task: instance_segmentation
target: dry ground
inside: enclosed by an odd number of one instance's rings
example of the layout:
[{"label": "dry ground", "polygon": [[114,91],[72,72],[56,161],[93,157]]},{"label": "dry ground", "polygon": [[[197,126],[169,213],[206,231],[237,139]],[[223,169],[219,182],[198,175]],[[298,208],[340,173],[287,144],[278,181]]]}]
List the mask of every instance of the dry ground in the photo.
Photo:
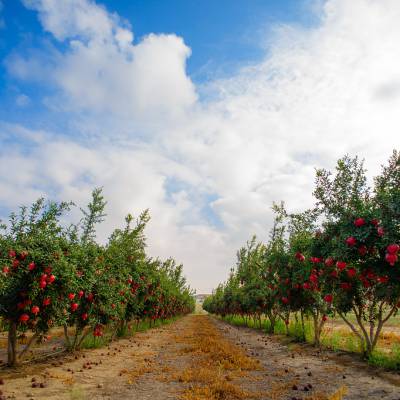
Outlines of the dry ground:
[{"label": "dry ground", "polygon": [[168,326],[137,334],[133,338],[116,341],[107,348],[84,351],[75,356],[63,356],[57,359],[22,367],[19,371],[0,370],[0,375],[4,382],[0,389],[8,399],[66,399],[70,400],[89,399],[114,399],[161,400],[175,399],[190,400],[267,399],[381,399],[400,400],[400,376],[392,373],[384,373],[370,367],[348,355],[339,356],[329,352],[320,353],[305,345],[285,346],[276,339],[250,329],[234,327],[205,315],[190,315]]}]

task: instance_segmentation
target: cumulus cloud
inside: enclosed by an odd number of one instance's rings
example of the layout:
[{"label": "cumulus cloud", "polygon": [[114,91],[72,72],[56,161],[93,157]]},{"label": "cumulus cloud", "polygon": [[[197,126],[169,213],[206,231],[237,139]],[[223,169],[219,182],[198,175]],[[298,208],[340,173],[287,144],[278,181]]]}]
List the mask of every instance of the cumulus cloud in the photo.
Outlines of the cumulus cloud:
[{"label": "cumulus cloud", "polygon": [[[57,40],[67,44],[67,50],[62,53],[52,50],[52,54],[44,55],[48,72],[42,75],[43,80],[50,80],[60,91],[56,94],[63,99],[64,107],[75,111],[84,110],[101,113],[110,112],[116,115],[139,119],[143,121],[150,120],[155,113],[165,118],[176,117],[195,103],[197,96],[195,88],[185,71],[186,60],[191,52],[182,39],[174,34],[148,35],[135,45],[133,41],[134,35],[128,24],[117,15],[109,13],[105,8],[91,1],[85,0],[62,1],[56,0],[23,0],[24,4],[29,8],[37,11],[44,29],[52,34]],[[8,63],[9,69],[16,75],[23,78],[32,70],[38,71],[37,64],[37,53],[27,56],[13,54]],[[40,73],[34,76],[39,78]]]},{"label": "cumulus cloud", "polygon": [[[202,204],[195,200],[189,202],[189,197],[194,195],[183,188],[174,191],[172,195],[167,193],[166,188],[167,179],[183,180],[194,184],[201,181],[191,170],[156,152],[146,145],[115,146],[111,147],[101,144],[95,148],[89,145],[79,144],[64,137],[46,132],[29,130],[24,127],[3,123],[0,127],[1,136],[0,169],[10,171],[0,176],[0,197],[2,206],[14,209],[16,205],[30,203],[45,193],[52,198],[72,200],[82,207],[87,203],[91,190],[96,186],[103,186],[105,196],[108,202],[106,211],[108,215],[104,224],[99,227],[98,235],[100,240],[105,241],[112,230],[123,224],[124,218],[129,212],[135,215],[148,208],[152,218],[147,229],[151,255],[165,258],[174,256],[181,261],[187,260],[187,271],[194,282],[201,287],[209,287],[209,275],[219,268],[223,260],[231,251],[221,233],[212,226],[204,224],[201,214]],[[209,250],[202,254],[201,258],[195,257],[199,247]],[[70,218],[78,219],[79,209],[74,209]],[[19,137],[21,143],[13,143],[12,139],[15,135]],[[197,190],[198,196],[201,197],[201,190]]]},{"label": "cumulus cloud", "polygon": [[[149,246],[152,254],[164,257],[172,255],[185,264],[185,270],[194,287],[208,291],[227,276],[227,272],[234,263],[236,248],[255,233],[264,239],[271,225],[271,202],[284,199],[293,211],[311,205],[315,166],[333,168],[336,159],[347,153],[365,157],[371,174],[376,174],[391,152],[399,143],[397,130],[400,123],[398,87],[400,58],[397,47],[400,40],[400,6],[397,0],[327,0],[318,4],[319,24],[310,28],[295,26],[277,26],[273,35],[265,39],[268,46],[264,60],[240,70],[228,78],[210,81],[202,91],[210,95],[198,100],[196,88],[184,68],[191,51],[177,35],[149,35],[135,43],[132,30],[126,22],[92,1],[24,0],[27,6],[37,11],[44,28],[58,40],[67,43],[66,50],[52,52],[48,72],[58,109],[77,120],[78,135],[73,136],[31,132],[36,141],[28,153],[17,143],[0,152],[0,164],[10,167],[14,174],[0,179],[0,200],[10,207],[43,192],[63,198],[85,202],[92,186],[102,185],[109,200],[109,219],[101,233],[103,237],[122,220],[125,213],[149,207],[153,216],[149,229]],[[21,79],[30,79],[44,56],[33,53],[29,57],[15,53],[8,61],[9,70]],[[25,128],[7,125],[2,132],[27,133]],[[97,132],[96,139],[82,139],[82,132]]]}]

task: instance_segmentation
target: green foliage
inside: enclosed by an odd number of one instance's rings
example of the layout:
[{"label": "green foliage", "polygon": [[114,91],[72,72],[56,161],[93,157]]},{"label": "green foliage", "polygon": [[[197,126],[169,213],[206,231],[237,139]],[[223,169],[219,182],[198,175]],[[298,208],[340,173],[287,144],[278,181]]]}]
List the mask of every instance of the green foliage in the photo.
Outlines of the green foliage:
[{"label": "green foliage", "polygon": [[41,198],[29,208],[21,207],[20,212],[11,214],[9,224],[1,226],[0,247],[0,315],[1,321],[7,321],[9,333],[9,364],[15,364],[19,361],[16,346],[16,335],[29,329],[38,336],[46,334],[51,327],[64,326],[67,348],[74,350],[92,339],[94,344],[102,343],[103,329],[112,330],[112,338],[118,332],[123,332],[130,321],[148,319],[154,324],[157,320],[171,318],[194,310],[193,294],[182,274],[182,265],[177,265],[173,258],[163,261],[147,257],[146,250],[145,227],[150,218],[147,209],[136,220],[130,215],[126,216],[125,227],[114,231],[105,245],[96,242],[96,227],[104,220],[106,203],[100,189],[94,189],[92,199],[86,209],[82,209],[83,217],[77,225],[62,226],[61,219],[73,203],[47,203]]},{"label": "green foliage", "polygon": [[[270,332],[279,331],[280,322],[276,322],[277,315],[284,322],[286,335],[291,333],[290,316],[293,312],[296,317],[295,335],[304,339],[307,333],[304,317],[311,317],[313,325],[313,343],[320,345],[322,329],[328,315],[338,314],[346,322],[367,356],[372,354],[384,324],[389,318],[397,313],[400,302],[400,153],[394,151],[387,165],[383,167],[381,174],[375,178],[373,190],[368,187],[366,173],[361,160],[347,156],[339,160],[334,173],[323,169],[317,170],[314,194],[316,201],[315,208],[291,215],[287,212],[283,203],[273,205],[275,219],[268,244],[257,243],[255,237],[238,251],[238,261],[227,282],[219,286],[203,305],[205,310],[222,316],[231,315],[242,315],[245,321],[265,315],[268,319]],[[348,318],[348,314],[355,315],[355,321]]]}]

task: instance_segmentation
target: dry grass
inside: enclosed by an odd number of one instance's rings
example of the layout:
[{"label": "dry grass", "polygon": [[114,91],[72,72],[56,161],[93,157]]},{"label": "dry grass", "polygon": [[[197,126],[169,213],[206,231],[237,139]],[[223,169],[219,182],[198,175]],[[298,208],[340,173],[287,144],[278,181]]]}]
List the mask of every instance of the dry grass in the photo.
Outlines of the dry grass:
[{"label": "dry grass", "polygon": [[253,398],[260,398],[259,394],[243,390],[234,380],[248,376],[250,371],[256,371],[261,369],[259,361],[248,357],[243,350],[222,337],[210,320],[203,316],[196,316],[191,319],[190,334],[177,338],[178,342],[186,344],[178,353],[190,356],[191,365],[182,371],[173,374],[172,379],[188,385],[181,396],[182,400],[237,400]]},{"label": "dry grass", "polygon": [[75,383],[75,379],[70,374],[60,373],[51,372],[48,376],[50,378],[52,378],[60,381],[66,385],[72,385]]},{"label": "dry grass", "polygon": [[255,398],[253,394],[244,391],[238,386],[226,381],[222,380],[213,380],[209,385],[205,386],[199,386],[199,385],[191,387],[187,390],[185,392],[181,397],[182,400],[219,400],[242,399]]},{"label": "dry grass", "polygon": [[137,379],[147,373],[153,372],[153,368],[151,365],[145,364],[138,364],[140,365],[136,365],[134,369],[129,370],[125,369],[121,371],[120,370],[120,375],[125,375],[127,378],[127,384],[131,384],[135,383]]},{"label": "dry grass", "polygon": [[347,393],[347,387],[343,386],[342,385],[335,393],[331,395],[322,394],[320,393],[316,393],[307,398],[307,400],[342,400]]},{"label": "dry grass", "polygon": [[[339,326],[331,324],[325,327],[323,333],[323,337],[328,340],[333,336],[340,337],[339,343],[338,343],[340,347],[345,349],[347,348],[346,343],[349,339],[355,342],[359,342],[357,338],[354,334],[348,327],[340,325]],[[389,326],[382,331],[377,344],[377,349],[384,352],[390,351],[394,344],[400,344],[400,337],[399,332],[397,327],[393,328]]]},{"label": "dry grass", "polygon": [[393,332],[388,331],[384,331],[381,335],[378,341],[378,347],[382,348],[391,347],[394,343],[400,344],[400,339],[399,335]]}]

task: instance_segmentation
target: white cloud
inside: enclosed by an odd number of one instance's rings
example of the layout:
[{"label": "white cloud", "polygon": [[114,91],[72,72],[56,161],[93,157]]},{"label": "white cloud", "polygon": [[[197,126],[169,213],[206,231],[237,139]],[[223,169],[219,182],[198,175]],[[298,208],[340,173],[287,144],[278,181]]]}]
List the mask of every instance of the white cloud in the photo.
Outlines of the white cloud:
[{"label": "white cloud", "polygon": [[[365,157],[371,174],[375,174],[394,148],[399,146],[400,107],[399,84],[400,3],[396,0],[330,0],[319,4],[320,25],[310,28],[287,26],[277,28],[262,62],[243,69],[228,79],[211,81],[204,93],[212,93],[208,99],[198,100],[195,87],[185,72],[185,62],[191,51],[176,35],[149,35],[134,45],[132,30],[118,17],[90,1],[25,0],[26,4],[38,11],[44,28],[68,44],[66,52],[52,54],[48,76],[59,92],[54,100],[59,110],[68,110],[77,122],[78,133],[97,133],[96,140],[79,141],[51,136],[25,154],[17,145],[0,154],[0,165],[12,166],[10,178],[0,178],[0,200],[10,206],[33,198],[41,192],[85,202],[92,186],[103,185],[109,202],[109,219],[102,236],[120,222],[124,214],[150,207],[153,219],[149,229],[150,251],[163,257],[171,255],[184,262],[190,281],[203,292],[227,277],[227,270],[235,263],[235,250],[255,232],[265,239],[271,221],[270,204],[285,199],[292,210],[310,206],[315,167],[333,167],[336,159],[347,152]],[[22,79],[29,79],[42,56],[23,57],[15,53],[8,64]],[[224,224],[210,224],[210,212]]]},{"label": "white cloud", "polygon": [[173,34],[165,35],[148,35],[137,44],[133,44],[133,34],[128,24],[124,23],[116,14],[110,14],[102,7],[89,0],[60,1],[56,0],[23,0],[26,6],[38,12],[44,29],[53,34],[56,39],[66,42],[68,49],[64,54],[53,54],[50,63],[46,54],[47,74],[41,74],[37,64],[37,55],[25,56],[15,54],[8,60],[8,68],[14,74],[22,78],[30,75],[32,70],[39,72],[35,74],[36,79],[41,76],[43,81],[50,80],[62,91],[58,93],[66,107],[73,110],[84,110],[102,113],[106,112],[146,122],[156,114],[164,118],[177,117],[195,103],[197,96],[194,86],[185,72],[186,59],[190,56],[190,51],[181,38]]},{"label": "white cloud", "polygon": [[105,42],[112,38],[113,30],[121,23],[120,19],[117,15],[108,13],[106,9],[90,0],[70,0],[66,1],[62,0],[22,0],[26,7],[39,12],[39,18],[45,30],[53,34],[59,41],[73,37],[79,37],[89,41],[94,40],[101,42]]},{"label": "white cloud", "polygon": [[24,94],[19,94],[16,98],[15,102],[18,107],[25,107],[29,105],[31,101],[29,97],[30,96],[28,96]]},{"label": "white cloud", "polygon": [[[108,216],[98,233],[103,242],[114,228],[123,225],[124,217],[129,213],[137,214],[149,207],[152,218],[147,230],[151,255],[166,258],[174,255],[180,260],[186,260],[188,265],[186,270],[198,287],[209,287],[208,276],[214,273],[231,250],[223,239],[223,234],[211,226],[205,225],[200,216],[200,204],[188,201],[189,194],[183,189],[168,197],[165,186],[167,178],[183,179],[194,184],[200,180],[190,170],[157,153],[153,149],[146,146],[110,147],[100,144],[97,148],[77,144],[67,138],[62,138],[41,132],[29,131],[18,126],[3,125],[0,130],[0,136],[7,142],[10,138],[5,132],[15,132],[25,143],[1,146],[8,151],[0,152],[0,168],[9,172],[0,176],[0,202],[4,207],[14,208],[18,205],[30,203],[45,193],[53,198],[73,200],[81,206],[87,203],[92,189],[96,186],[102,186],[108,203],[106,211]],[[193,259],[200,246],[204,249],[208,249],[201,258]],[[78,210],[74,212],[76,219]]]}]

